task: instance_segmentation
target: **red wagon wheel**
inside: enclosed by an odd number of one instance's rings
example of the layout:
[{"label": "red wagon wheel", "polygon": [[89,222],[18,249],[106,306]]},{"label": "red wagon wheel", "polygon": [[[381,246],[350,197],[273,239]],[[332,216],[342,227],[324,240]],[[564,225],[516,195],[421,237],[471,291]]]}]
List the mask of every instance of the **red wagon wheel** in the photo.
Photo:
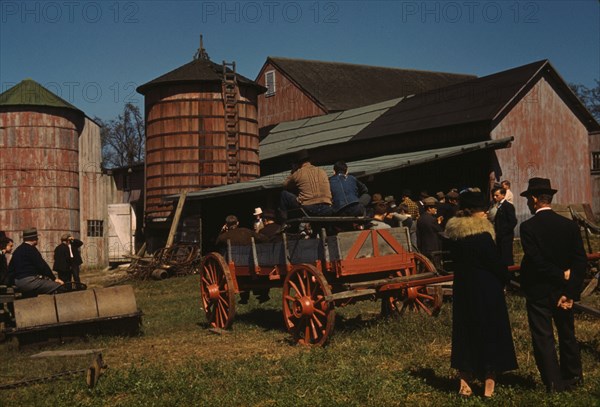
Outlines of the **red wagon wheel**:
[{"label": "red wagon wheel", "polygon": [[302,264],[294,267],[286,276],[283,287],[283,308],[284,320],[286,327],[298,343],[305,345],[323,345],[327,340],[333,329],[335,317],[335,311],[332,304],[326,301],[325,297],[332,294],[330,288],[323,274],[313,266],[308,264]]},{"label": "red wagon wheel", "polygon": [[[430,286],[418,285],[403,289],[387,297],[383,297],[382,313],[388,314],[393,311],[401,314],[406,311],[419,312],[425,313],[431,316],[435,316],[439,313],[443,300],[443,289],[439,286]],[[430,272],[435,272],[435,267],[429,259],[420,253],[413,253],[413,257],[414,267],[410,269],[401,271],[401,274],[405,276]]]},{"label": "red wagon wheel", "polygon": [[230,270],[223,257],[217,253],[210,253],[202,259],[200,271],[201,279],[201,296],[207,320],[211,327],[223,329],[227,329],[232,323],[235,313],[235,297],[234,286]]}]

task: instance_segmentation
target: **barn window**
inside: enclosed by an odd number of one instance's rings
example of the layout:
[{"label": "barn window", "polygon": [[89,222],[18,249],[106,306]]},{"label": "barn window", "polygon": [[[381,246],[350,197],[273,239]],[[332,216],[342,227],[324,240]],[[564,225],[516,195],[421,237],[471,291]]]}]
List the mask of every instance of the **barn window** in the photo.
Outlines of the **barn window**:
[{"label": "barn window", "polygon": [[102,237],[103,235],[103,220],[88,220],[87,223],[87,236],[90,237]]},{"label": "barn window", "polygon": [[265,73],[265,85],[267,88],[267,92],[266,90],[265,96],[271,96],[275,95],[276,89],[275,75],[275,71],[273,70]]},{"label": "barn window", "polygon": [[600,173],[600,151],[594,151],[596,152],[592,152],[591,169],[592,172],[596,173]]}]

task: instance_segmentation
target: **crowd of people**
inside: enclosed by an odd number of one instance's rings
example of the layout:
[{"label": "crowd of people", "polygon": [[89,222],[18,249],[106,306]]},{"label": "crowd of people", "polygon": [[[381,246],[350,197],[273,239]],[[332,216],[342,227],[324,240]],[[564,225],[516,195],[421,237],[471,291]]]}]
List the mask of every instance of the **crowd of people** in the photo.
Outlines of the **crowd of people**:
[{"label": "crowd of people", "polygon": [[[40,241],[40,236],[36,228],[31,227],[24,230],[22,234],[22,243],[13,251],[14,241],[0,230],[0,285],[9,286],[14,286],[25,296],[35,296],[41,294],[51,294],[65,292],[80,287],[81,283],[79,275],[82,260],[80,248],[84,243],[67,233],[61,236],[61,243],[54,249],[54,261],[52,269],[45,260],[37,247]],[[10,254],[10,263],[7,259]]]},{"label": "crowd of people", "polygon": [[[459,393],[467,398],[473,394],[472,381],[476,376],[484,380],[484,397],[490,397],[494,394],[496,375],[518,368],[504,290],[510,278],[507,266],[514,265],[513,252],[514,231],[517,223],[510,184],[507,180],[493,188],[491,196],[475,188],[436,193],[433,197],[423,192],[414,201],[410,190],[403,190],[398,204],[393,196],[375,193],[370,197],[367,186],[348,173],[348,166],[341,160],[334,165],[332,176],[328,177],[325,171],[311,164],[308,155],[303,154],[285,183],[278,210],[255,208],[252,228],[241,227],[235,215],[228,215],[216,241],[216,245],[246,245],[281,240],[284,222],[291,211],[301,209],[309,216],[330,216],[361,217],[367,220],[366,228],[381,229],[402,226],[409,228],[412,242],[420,252],[434,260],[441,251],[448,252],[454,266],[453,295],[451,367],[458,370],[460,380]],[[587,264],[579,226],[552,211],[551,204],[555,192],[547,178],[531,178],[522,194],[533,217],[519,225],[524,256],[520,268],[521,285],[526,297],[526,308],[536,363],[546,389],[551,392],[568,390],[583,383],[582,365],[574,325],[573,304],[579,297]],[[51,269],[37,249],[40,237],[36,228],[23,230],[23,242],[13,251],[14,241],[0,231],[0,285],[15,285],[19,291],[33,295],[58,293],[66,290],[66,283],[80,283],[79,271],[82,260],[79,251],[83,243],[69,234],[64,234],[54,252],[54,263]],[[269,300],[269,290],[254,290],[260,302]],[[554,328],[558,331],[559,358],[555,348]],[[248,301],[249,292],[242,295],[242,303]],[[305,225],[303,231],[310,236],[310,225]],[[12,253],[10,264],[6,259]]]},{"label": "crowd of people", "polygon": [[[286,220],[289,211],[301,208],[309,216],[362,216],[369,220],[366,228],[383,229],[405,225],[410,231],[412,243],[424,254],[436,262],[436,254],[445,253],[454,265],[451,367],[458,369],[460,380],[459,393],[467,398],[473,394],[472,379],[479,378],[485,383],[483,396],[490,397],[494,394],[496,375],[518,368],[505,296],[505,289],[510,279],[508,267],[514,264],[513,249],[514,231],[518,223],[509,180],[494,186],[490,196],[477,188],[453,189],[430,196],[424,192],[414,201],[410,190],[403,191],[398,205],[393,197],[376,193],[371,197],[366,186],[349,174],[347,164],[336,162],[331,178],[321,169],[312,165],[307,155],[303,155],[285,183],[278,210],[280,220]],[[551,203],[556,190],[551,188],[549,179],[532,178],[523,194],[533,217],[521,224],[520,230],[524,256],[520,268],[521,284],[526,296],[526,306],[535,359],[543,382],[549,392],[569,390],[583,383],[582,365],[574,327],[573,302],[578,300],[586,267],[586,257],[578,225],[552,211]],[[255,208],[254,230],[241,228],[235,216],[229,216],[217,242],[222,244],[228,240],[242,244],[250,244],[251,237],[257,242],[274,241],[282,230],[274,210]],[[560,359],[555,350],[554,326],[558,333]]]}]

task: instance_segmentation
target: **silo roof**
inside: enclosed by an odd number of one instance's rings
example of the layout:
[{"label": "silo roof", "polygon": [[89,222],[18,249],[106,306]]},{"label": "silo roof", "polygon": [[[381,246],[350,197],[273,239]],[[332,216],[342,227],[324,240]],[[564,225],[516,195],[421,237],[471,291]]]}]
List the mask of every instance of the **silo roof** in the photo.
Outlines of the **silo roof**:
[{"label": "silo roof", "polygon": [[0,95],[0,106],[43,106],[70,109],[84,114],[84,112],[68,102],[61,98],[33,80],[28,78],[15,85]]},{"label": "silo roof", "polygon": [[[140,86],[136,89],[139,93],[144,94],[151,88],[163,84],[173,84],[195,82],[221,82],[223,79],[223,65],[217,64],[207,59],[196,59],[155,79]],[[238,82],[243,85],[252,86],[257,88],[264,92],[265,88],[252,80],[238,73],[237,78]],[[226,71],[231,72],[228,67]]]}]

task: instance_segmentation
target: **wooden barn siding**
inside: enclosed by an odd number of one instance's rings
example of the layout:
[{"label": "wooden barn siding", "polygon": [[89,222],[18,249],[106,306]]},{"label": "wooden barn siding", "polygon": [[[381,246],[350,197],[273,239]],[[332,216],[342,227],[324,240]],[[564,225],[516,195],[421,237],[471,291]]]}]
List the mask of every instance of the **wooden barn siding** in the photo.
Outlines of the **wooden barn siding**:
[{"label": "wooden barn siding", "polygon": [[[83,260],[85,265],[108,265],[108,222],[107,207],[108,201],[106,185],[109,181],[109,177],[102,174],[101,167],[102,160],[101,151],[100,128],[96,123],[86,118],[84,128],[79,138],[79,157],[80,211],[81,215],[80,228],[76,233],[84,243],[81,251]],[[88,237],[87,220],[102,220],[104,224],[104,237]]]},{"label": "wooden barn siding", "polygon": [[[592,201],[592,206],[593,210],[596,215],[596,218],[600,220],[600,172],[591,175]],[[591,162],[591,153],[600,151],[600,134],[594,134],[589,136],[590,146],[590,152],[589,156]]]},{"label": "wooden barn siding", "polygon": [[81,127],[80,114],[73,111],[39,107],[32,110],[26,110],[19,108],[4,108],[0,110],[0,171],[2,178],[0,185],[0,227],[19,245],[23,229],[33,226],[37,228],[40,235],[39,249],[46,260],[52,263],[54,247],[60,242],[60,236],[67,232],[75,233],[79,231],[80,224],[79,197],[79,147],[78,138]]},{"label": "wooden barn siding", "polygon": [[528,93],[504,118],[491,132],[492,140],[510,136],[516,137],[511,148],[496,151],[502,173],[500,178],[511,180],[511,188],[515,196],[515,204],[518,218],[521,222],[531,216],[527,208],[525,199],[518,195],[527,188],[528,179],[532,177],[541,177],[551,179],[552,186],[558,190],[554,202],[563,204],[591,202],[590,162],[588,144],[588,132],[584,126],[545,79],[541,78]]},{"label": "wooden barn siding", "polygon": [[288,121],[323,115],[327,113],[324,109],[320,108],[316,103],[276,68],[272,64],[268,64],[264,69],[257,81],[260,85],[265,86],[265,73],[275,69],[275,75],[276,91],[273,96],[265,96],[264,93],[258,96],[258,120],[259,128]]},{"label": "wooden barn siding", "polygon": [[[155,217],[169,216],[173,206],[164,206],[162,200],[164,196],[181,192],[186,189],[192,191],[227,184],[227,150],[223,101],[220,87],[210,84],[174,86],[157,89],[148,93],[146,100],[146,216]],[[241,86],[238,105],[240,164],[241,181],[252,180],[260,175],[258,151],[259,147],[256,105],[256,91]]]}]

